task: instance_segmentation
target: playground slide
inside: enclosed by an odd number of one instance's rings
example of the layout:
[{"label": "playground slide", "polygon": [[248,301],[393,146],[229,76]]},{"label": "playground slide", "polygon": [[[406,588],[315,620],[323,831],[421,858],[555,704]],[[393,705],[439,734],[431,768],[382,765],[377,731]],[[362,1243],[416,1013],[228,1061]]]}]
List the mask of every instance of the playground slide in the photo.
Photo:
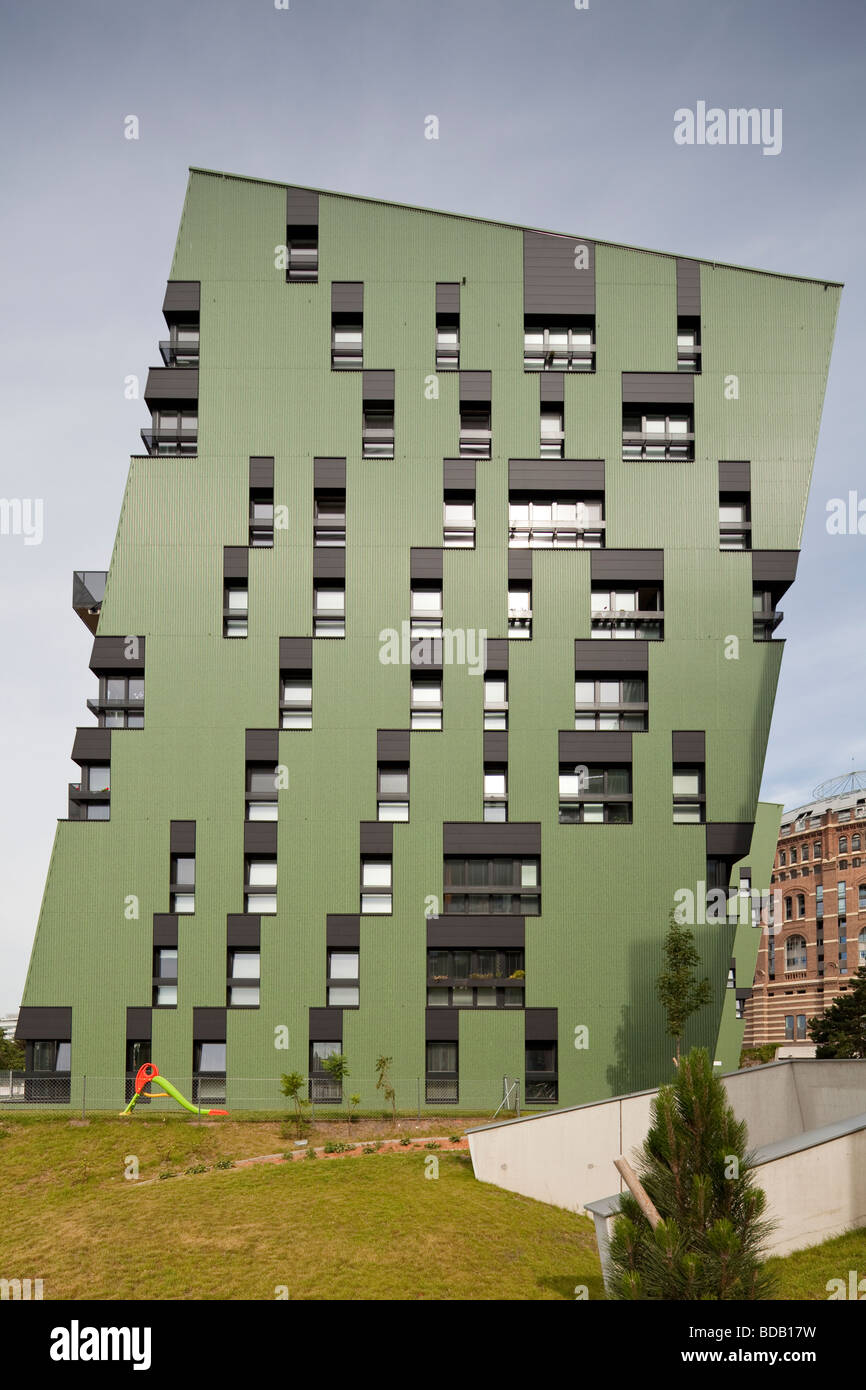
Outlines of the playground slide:
[{"label": "playground slide", "polygon": [[161,1076],[155,1064],[146,1062],[139,1070],[136,1076],[134,1095],[122,1114],[130,1114],[139,1097],[160,1098],[160,1093],[147,1092],[143,1088],[150,1082],[154,1082],[162,1088],[163,1092],[175,1100],[190,1113],[200,1116],[223,1115],[229,1114],[226,1110],[216,1109],[202,1109],[189,1102],[168,1080]]}]

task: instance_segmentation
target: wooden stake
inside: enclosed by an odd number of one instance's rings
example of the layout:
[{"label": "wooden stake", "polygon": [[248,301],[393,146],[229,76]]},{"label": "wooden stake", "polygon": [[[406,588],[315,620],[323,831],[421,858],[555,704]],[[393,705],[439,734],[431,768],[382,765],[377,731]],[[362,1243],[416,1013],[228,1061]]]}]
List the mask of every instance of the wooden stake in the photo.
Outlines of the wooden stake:
[{"label": "wooden stake", "polygon": [[631,1165],[624,1156],[614,1160],[614,1164],[654,1231],[662,1219]]}]

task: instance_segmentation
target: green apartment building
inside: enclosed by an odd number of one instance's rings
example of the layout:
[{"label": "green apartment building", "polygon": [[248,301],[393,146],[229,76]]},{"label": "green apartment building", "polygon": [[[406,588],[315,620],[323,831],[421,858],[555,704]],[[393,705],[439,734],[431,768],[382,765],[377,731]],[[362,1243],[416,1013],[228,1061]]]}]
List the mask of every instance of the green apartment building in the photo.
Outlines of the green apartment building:
[{"label": "green apartment building", "polygon": [[[399,1108],[494,1109],[512,1077],[529,1107],[573,1104],[652,1085],[670,1076],[671,1044],[654,988],[674,894],[685,888],[768,887],[781,809],[757,803],[782,649],[779,603],[795,574],[840,286],[366,199],[192,170],[163,309],[169,333],[146,383],[145,455],[133,456],[109,570],[75,574],[74,606],[93,633],[94,723],[76,731],[68,819],[59,823],[17,1032],[27,1046],[29,1096],[119,1109],[143,1060],[205,1104],[278,1109],[280,1073],[301,1071],[318,1104],[342,1103],[323,1061],[340,1051],[350,1067],[342,1090],[377,1108],[376,1059],[388,1055]],[[750,921],[703,924],[693,931],[714,998],[687,1033],[735,1068],[759,938]]]}]

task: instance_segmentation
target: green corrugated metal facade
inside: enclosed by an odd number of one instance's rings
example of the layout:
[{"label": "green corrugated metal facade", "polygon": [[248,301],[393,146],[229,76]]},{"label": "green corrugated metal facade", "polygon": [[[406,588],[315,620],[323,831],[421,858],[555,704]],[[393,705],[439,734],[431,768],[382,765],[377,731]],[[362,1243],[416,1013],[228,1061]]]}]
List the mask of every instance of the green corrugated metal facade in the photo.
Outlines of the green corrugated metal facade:
[{"label": "green corrugated metal facade", "polygon": [[[146,635],[146,728],[112,733],[110,822],[60,822],[23,1004],[72,1006],[72,1074],[109,1077],[123,1072],[126,1007],[151,1004],[152,914],[168,912],[169,821],[196,821],[196,914],[179,920],[179,1007],[154,1011],[152,1056],[167,1077],[190,1076],[193,1006],[226,1005],[226,914],[243,912],[244,730],[278,728],[278,638],[311,634],[313,456],[347,459],[346,641],[314,641],[313,731],[281,731],[279,749],[291,783],[279,796],[279,912],[261,919],[261,1008],[227,1013],[228,1104],[234,1078],[271,1078],[308,1067],[308,1008],[325,1005],[326,914],[359,912],[359,823],[376,819],[376,730],[409,728],[409,668],[379,663],[379,633],[408,619],[410,546],[442,546],[442,458],[457,455],[458,375],[440,373],[438,400],[424,395],[433,364],[435,283],[461,281],[461,368],[492,371],[493,459],[477,462],[476,549],[444,552],[444,624],[506,636],[508,459],[538,455],[539,384],[523,367],[523,230],[339,195],[319,195],[319,282],[288,284],[273,252],[286,239],[286,188],[207,172],[192,172],[170,278],[202,283],[198,456],[132,459],[98,633]],[[753,548],[792,551],[799,545],[839,296],[837,285],[701,264],[702,374],[695,378],[695,462],[622,462],[622,371],[676,371],[676,258],[597,243],[596,373],[565,376],[565,457],[606,460],[606,546],[665,549],[665,638],[649,644],[650,731],[633,735],[634,821],[630,826],[559,825],[557,731],[574,728],[574,638],[589,638],[589,551],[533,551],[533,638],[509,644],[509,820],[542,823],[542,916],[526,918],[526,1005],[559,1010],[559,1103],[572,1104],[654,1084],[670,1074],[670,1049],[654,987],[674,889],[705,878],[705,827],[671,824],[671,730],[706,730],[707,820],[753,822],[783,643],[752,641],[751,556],[718,550],[718,459],[751,460]],[[442,893],[442,823],[482,820],[482,681],[460,666],[444,667],[444,731],[411,734],[411,823],[394,825],[394,915],[361,920],[360,1009],[344,1011],[343,1050],[367,1105],[377,1056],[391,1054],[396,1077],[425,1075],[426,897]],[[364,281],[364,366],[395,369],[395,460],[361,458],[361,373],[330,371],[330,281]],[[275,502],[288,507],[289,529],[276,531],[274,550],[250,550],[248,640],[222,639],[222,547],[247,545],[249,456],[275,457]],[[750,984],[758,932],[698,926],[695,938],[716,992],[689,1034],[734,1067],[742,1029],[725,986],[730,955],[738,956],[738,985]],[[459,1013],[460,1084],[523,1075],[524,1013],[484,1009]],[[768,886],[778,815],[762,807],[749,857],[755,887]],[[576,1026],[589,1027],[589,1047],[573,1046]],[[273,1047],[278,1026],[288,1027],[289,1050]],[[727,636],[739,637],[739,659],[725,658]],[[139,919],[126,920],[125,901],[137,895]],[[738,399],[725,398],[729,375],[739,378]]]}]

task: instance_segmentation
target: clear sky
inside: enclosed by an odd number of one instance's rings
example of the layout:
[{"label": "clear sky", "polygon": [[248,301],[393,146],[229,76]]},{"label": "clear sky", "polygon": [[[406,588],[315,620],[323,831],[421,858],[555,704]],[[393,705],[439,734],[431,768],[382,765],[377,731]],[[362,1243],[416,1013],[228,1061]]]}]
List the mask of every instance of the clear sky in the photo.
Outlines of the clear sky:
[{"label": "clear sky", "polygon": [[[864,71],[866,12],[862,0],[593,0],[581,11],[570,0],[291,0],[286,10],[268,0],[44,0],[4,7],[0,24],[0,112],[2,116],[2,440],[0,498],[43,499],[44,538],[29,547],[21,535],[0,535],[0,743],[5,791],[0,808],[0,1013],[18,1005],[57,819],[65,816],[74,728],[93,724],[84,702],[96,689],[87,667],[92,639],[70,608],[72,570],[108,567],[130,455],[139,451],[144,402],[124,400],[123,378],[158,362],[161,308],[190,164],[387,199],[845,283],[797,582],[783,602],[787,643],[761,795],[797,806],[820,780],[866,765],[864,638],[864,536],[827,534],[827,502],[853,490],[866,501],[862,440],[853,427],[862,410],[864,339]],[[782,150],[770,157],[757,146],[684,146],[674,143],[674,111],[706,106],[782,108]],[[424,139],[424,119],[439,116],[439,140]],[[128,115],[138,116],[140,139],[123,138]]]}]

